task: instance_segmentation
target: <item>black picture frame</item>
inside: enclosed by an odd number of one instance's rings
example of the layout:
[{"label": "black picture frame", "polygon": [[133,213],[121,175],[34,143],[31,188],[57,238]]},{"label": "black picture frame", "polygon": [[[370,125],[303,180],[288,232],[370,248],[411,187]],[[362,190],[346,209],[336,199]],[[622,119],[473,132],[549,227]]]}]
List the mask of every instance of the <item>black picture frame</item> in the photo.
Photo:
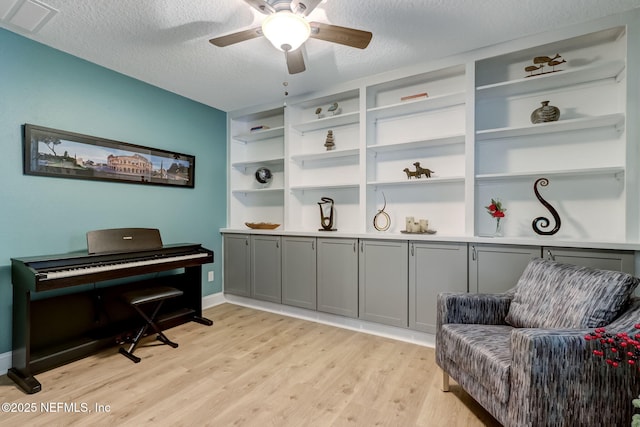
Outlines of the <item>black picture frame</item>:
[{"label": "black picture frame", "polygon": [[106,181],[152,185],[162,185],[195,188],[195,156],[86,135],[29,124],[25,124],[23,131],[23,174],[28,175]]}]

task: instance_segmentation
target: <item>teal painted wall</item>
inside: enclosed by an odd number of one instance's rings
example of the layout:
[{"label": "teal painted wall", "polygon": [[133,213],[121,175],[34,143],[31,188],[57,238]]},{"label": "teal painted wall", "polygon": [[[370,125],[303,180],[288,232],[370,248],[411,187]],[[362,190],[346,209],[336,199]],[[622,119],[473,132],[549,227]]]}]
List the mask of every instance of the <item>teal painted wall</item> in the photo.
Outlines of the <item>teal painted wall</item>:
[{"label": "teal painted wall", "polygon": [[[203,295],[221,292],[221,237],[218,230],[226,225],[226,113],[187,99],[40,44],[0,28],[0,141],[2,165],[0,175],[0,352],[11,351],[12,290],[9,258],[61,253],[86,249],[86,232],[95,229],[126,227],[160,228],[164,244],[188,242],[201,243],[215,252],[215,263],[203,266]],[[151,147],[196,155],[195,189],[28,176],[22,174],[22,126],[25,122],[33,124]],[[206,273],[214,269],[216,282],[206,282]]]}]

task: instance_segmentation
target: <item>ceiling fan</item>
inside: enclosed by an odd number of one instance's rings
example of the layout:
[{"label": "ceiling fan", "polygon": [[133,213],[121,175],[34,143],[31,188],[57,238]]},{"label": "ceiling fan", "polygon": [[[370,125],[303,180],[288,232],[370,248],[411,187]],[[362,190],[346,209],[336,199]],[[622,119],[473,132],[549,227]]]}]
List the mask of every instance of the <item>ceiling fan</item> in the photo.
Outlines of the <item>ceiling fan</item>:
[{"label": "ceiling fan", "polygon": [[210,43],[219,47],[223,47],[247,40],[264,36],[278,49],[284,52],[289,73],[294,74],[306,71],[302,49],[303,43],[309,38],[313,38],[362,49],[367,47],[372,37],[371,32],[317,22],[309,22],[306,18],[317,6],[323,0],[243,0],[249,5],[267,16],[260,26],[211,39]]}]

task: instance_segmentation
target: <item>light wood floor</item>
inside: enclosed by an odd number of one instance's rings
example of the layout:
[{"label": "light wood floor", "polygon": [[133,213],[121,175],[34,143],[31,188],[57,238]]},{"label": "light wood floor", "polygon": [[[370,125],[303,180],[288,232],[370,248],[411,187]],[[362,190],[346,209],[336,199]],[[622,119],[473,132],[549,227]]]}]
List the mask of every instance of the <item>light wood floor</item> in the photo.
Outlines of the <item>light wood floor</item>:
[{"label": "light wood floor", "polygon": [[[499,424],[454,383],[449,393],[440,392],[441,372],[435,365],[433,349],[224,303],[205,311],[205,316],[216,322],[210,328],[192,322],[167,331],[167,335],[179,343],[179,348],[173,349],[149,338],[135,353],[144,359],[137,365],[118,353],[116,348],[38,375],[43,391],[27,396],[5,376],[0,376],[0,403],[15,403],[14,409],[32,405],[33,413],[0,413],[0,424],[16,426],[74,425],[269,426],[491,426]],[[109,406],[109,412],[96,412],[96,405]],[[61,405],[57,413],[45,411],[46,407],[56,408]],[[68,404],[76,405],[77,413]]]}]

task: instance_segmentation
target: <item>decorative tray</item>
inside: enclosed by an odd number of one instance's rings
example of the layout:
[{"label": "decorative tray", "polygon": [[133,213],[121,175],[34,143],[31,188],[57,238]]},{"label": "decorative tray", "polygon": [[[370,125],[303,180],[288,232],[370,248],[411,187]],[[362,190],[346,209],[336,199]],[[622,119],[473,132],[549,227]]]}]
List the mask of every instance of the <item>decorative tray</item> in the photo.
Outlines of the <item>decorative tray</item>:
[{"label": "decorative tray", "polygon": [[435,230],[429,230],[417,232],[412,232],[405,230],[401,230],[400,232],[404,234],[436,234],[437,231]]},{"label": "decorative tray", "polygon": [[245,223],[249,228],[254,229],[270,229],[268,230],[274,229],[280,226],[280,224],[270,223],[261,222],[259,223],[255,223],[245,222]]}]

